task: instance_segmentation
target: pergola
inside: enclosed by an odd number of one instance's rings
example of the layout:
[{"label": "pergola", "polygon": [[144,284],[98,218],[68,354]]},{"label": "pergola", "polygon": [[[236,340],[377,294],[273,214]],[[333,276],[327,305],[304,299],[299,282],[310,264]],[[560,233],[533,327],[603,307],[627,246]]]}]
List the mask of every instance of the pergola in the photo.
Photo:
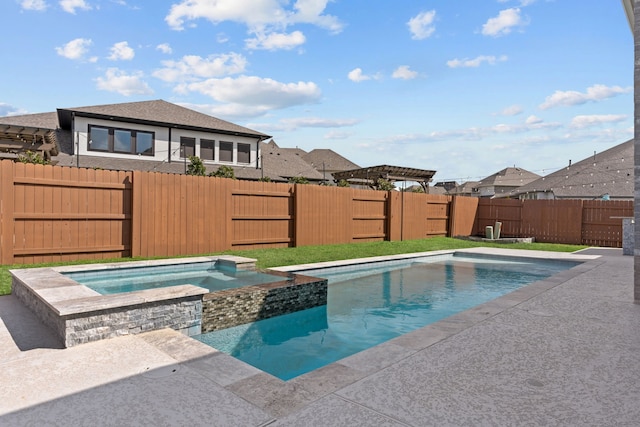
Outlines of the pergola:
[{"label": "pergola", "polygon": [[0,152],[18,154],[28,151],[38,152],[47,160],[51,160],[51,156],[58,155],[58,150],[54,130],[28,126],[14,125],[0,125]]},{"label": "pergola", "polygon": [[365,185],[374,188],[378,179],[382,178],[390,182],[404,181],[417,182],[421,185],[425,192],[428,193],[428,185],[437,171],[385,165],[375,166],[336,172],[332,173],[335,180],[344,180],[351,183]]}]

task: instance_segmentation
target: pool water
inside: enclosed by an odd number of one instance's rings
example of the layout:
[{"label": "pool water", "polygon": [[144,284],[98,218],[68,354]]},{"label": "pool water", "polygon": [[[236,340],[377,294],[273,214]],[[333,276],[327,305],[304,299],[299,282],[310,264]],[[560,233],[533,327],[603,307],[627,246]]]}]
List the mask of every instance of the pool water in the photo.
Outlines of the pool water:
[{"label": "pool water", "polygon": [[238,270],[234,268],[217,265],[214,261],[163,266],[141,267],[62,273],[66,276],[90,288],[103,295],[128,292],[187,284],[203,287],[212,292],[222,290],[282,281],[283,277],[249,270]]},{"label": "pool water", "polygon": [[304,274],[328,279],[329,283],[327,305],[213,332],[195,336],[198,340],[284,380],[290,379],[429,324],[493,299],[526,285],[572,267],[578,263],[570,262],[528,260],[514,261],[499,258],[471,257],[446,255],[396,262],[313,270],[304,270]]}]

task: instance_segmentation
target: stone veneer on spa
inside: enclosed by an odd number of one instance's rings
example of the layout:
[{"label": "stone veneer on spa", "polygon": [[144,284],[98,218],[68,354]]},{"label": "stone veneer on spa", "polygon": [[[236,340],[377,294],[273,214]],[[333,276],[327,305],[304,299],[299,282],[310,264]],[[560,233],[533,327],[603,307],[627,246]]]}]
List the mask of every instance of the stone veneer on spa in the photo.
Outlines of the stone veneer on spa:
[{"label": "stone veneer on spa", "polygon": [[326,304],[327,280],[287,273],[267,271],[282,277],[282,281],[214,292],[192,285],[183,285],[108,295],[101,295],[65,276],[61,272],[134,267],[216,261],[240,269],[255,269],[255,259],[228,256],[224,257],[206,257],[61,267],[11,270],[14,295],[36,314],[41,321],[53,329],[65,347],[123,335],[134,334],[165,328],[171,328],[190,336]]}]

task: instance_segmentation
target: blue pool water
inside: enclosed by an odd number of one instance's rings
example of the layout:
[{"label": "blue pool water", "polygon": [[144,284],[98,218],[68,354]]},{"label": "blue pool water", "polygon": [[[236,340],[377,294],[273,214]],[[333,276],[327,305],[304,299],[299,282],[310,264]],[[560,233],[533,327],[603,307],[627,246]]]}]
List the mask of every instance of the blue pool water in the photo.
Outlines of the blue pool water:
[{"label": "blue pool water", "polygon": [[202,287],[211,291],[215,291],[276,282],[284,280],[283,277],[254,271],[238,270],[218,265],[214,261],[158,266],[139,267],[62,273],[66,276],[104,295],[180,285],[189,284]]},{"label": "blue pool water", "polygon": [[515,261],[488,258],[444,255],[403,261],[305,271],[300,273],[329,279],[327,305],[193,337],[285,381],[457,313],[574,266],[576,262],[537,261],[526,259]]}]

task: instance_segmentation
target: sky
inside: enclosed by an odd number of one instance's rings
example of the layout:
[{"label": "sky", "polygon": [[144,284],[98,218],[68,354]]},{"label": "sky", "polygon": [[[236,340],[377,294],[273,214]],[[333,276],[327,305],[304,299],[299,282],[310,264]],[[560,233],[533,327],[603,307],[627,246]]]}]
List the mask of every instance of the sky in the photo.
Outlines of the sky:
[{"label": "sky", "polygon": [[3,0],[1,6],[0,116],[48,112],[63,108],[162,99],[271,135],[280,147],[330,148],[362,167],[386,164],[437,171],[434,180],[462,182],[481,179],[507,167],[517,166],[542,176],[633,138],[633,39],[620,0],[606,0],[276,0]]}]

